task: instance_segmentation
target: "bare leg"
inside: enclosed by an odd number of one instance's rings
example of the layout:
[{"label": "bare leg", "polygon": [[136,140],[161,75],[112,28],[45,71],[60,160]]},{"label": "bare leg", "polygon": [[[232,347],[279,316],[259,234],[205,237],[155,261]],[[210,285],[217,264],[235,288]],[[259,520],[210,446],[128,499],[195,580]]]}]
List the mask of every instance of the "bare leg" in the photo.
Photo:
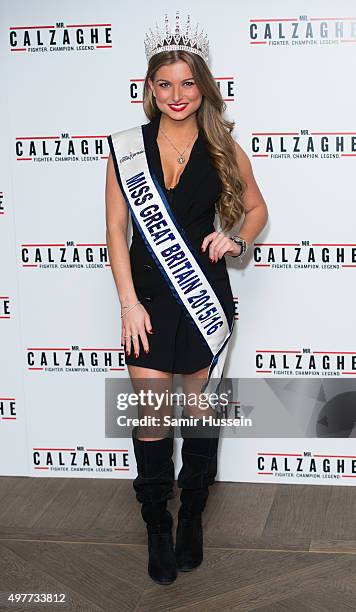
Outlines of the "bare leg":
[{"label": "bare leg", "polygon": [[[160,393],[166,392],[170,394],[172,390],[173,374],[171,373],[143,367],[139,366],[128,365],[128,369],[135,392],[138,393],[142,390],[146,392],[154,387],[153,391]],[[139,430],[138,439],[146,441],[155,441],[163,438],[169,435],[167,431],[168,427],[162,424],[161,426],[148,427],[140,426]],[[139,406],[139,418],[146,416],[159,416],[162,420],[164,415],[171,415],[171,407],[163,403],[159,411],[150,406]],[[156,437],[151,437],[154,431]],[[151,382],[154,378],[154,383]]]},{"label": "bare leg", "polygon": [[201,387],[204,379],[206,380],[208,376],[208,372],[209,368],[207,367],[190,374],[186,374],[182,375],[184,393],[192,398],[195,393],[197,397],[195,405],[191,404],[191,405],[185,407],[185,412],[186,416],[192,416],[200,419],[203,415],[208,416],[214,416],[214,410],[210,407],[205,409],[199,408],[199,396]]}]

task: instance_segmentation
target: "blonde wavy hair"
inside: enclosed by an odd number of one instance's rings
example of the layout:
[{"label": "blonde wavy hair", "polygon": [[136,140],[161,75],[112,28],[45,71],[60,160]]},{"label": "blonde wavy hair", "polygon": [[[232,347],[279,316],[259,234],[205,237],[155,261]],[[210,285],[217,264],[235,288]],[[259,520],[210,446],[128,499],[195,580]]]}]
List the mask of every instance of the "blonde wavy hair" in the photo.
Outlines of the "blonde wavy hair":
[{"label": "blonde wavy hair", "polygon": [[230,231],[234,225],[238,223],[244,213],[244,208],[242,199],[246,186],[240,175],[239,168],[236,162],[236,153],[235,142],[231,135],[235,125],[234,121],[229,121],[223,117],[226,106],[219,89],[205,61],[199,55],[181,50],[158,53],[150,59],[144,83],[143,100],[144,111],[149,120],[154,119],[160,111],[157,105],[148,81],[149,79],[153,80],[157,70],[164,65],[168,65],[180,60],[186,62],[191,69],[194,80],[202,95],[202,102],[197,112],[197,123],[204,133],[208,152],[222,184],[222,192],[215,205],[216,211],[219,217],[222,231]]}]

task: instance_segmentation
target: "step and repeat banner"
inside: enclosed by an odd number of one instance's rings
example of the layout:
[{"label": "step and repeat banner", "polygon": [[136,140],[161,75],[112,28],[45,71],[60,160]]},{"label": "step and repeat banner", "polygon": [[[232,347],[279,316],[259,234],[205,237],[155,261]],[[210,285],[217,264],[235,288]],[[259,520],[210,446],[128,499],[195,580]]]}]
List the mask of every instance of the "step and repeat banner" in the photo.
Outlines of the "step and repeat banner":
[{"label": "step and repeat banner", "polygon": [[[136,468],[131,439],[114,439],[105,436],[105,380],[128,376],[121,339],[120,306],[109,263],[105,231],[105,172],[109,152],[106,135],[147,121],[142,108],[142,87],[147,65],[144,50],[144,34],[157,21],[163,23],[166,4],[162,1],[127,3],[122,0],[62,0],[1,0],[0,187],[0,474],[8,475],[135,478]],[[210,67],[226,103],[226,117],[236,122],[234,136],[251,159],[255,177],[269,209],[269,220],[243,263],[227,259],[236,308],[236,321],[225,376],[265,383],[267,419],[274,422],[274,403],[282,403],[297,417],[303,433],[284,437],[239,435],[224,438],[220,448],[218,480],[235,481],[356,485],[355,405],[356,337],[354,318],[356,251],[355,165],[356,135],[353,76],[356,57],[356,10],[352,1],[228,1],[194,1],[172,6],[169,15],[172,24],[176,8],[202,26],[210,41]],[[249,415],[252,401],[245,395],[239,407],[242,414]],[[179,471],[181,438],[176,440],[175,461]],[[338,396],[343,402],[342,419]]]}]

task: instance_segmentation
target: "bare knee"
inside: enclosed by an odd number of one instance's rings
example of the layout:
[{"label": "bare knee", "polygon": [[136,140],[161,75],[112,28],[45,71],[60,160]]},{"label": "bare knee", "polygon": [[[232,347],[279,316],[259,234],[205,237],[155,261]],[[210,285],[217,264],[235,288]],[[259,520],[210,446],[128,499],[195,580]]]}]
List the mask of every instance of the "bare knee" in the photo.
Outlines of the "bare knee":
[{"label": "bare knee", "polygon": [[[165,392],[171,391],[173,377],[172,373],[144,367],[140,366],[128,365],[129,374],[135,391],[138,394],[143,391],[147,393],[149,391],[155,392],[159,394]],[[139,426],[137,439],[143,441],[148,441],[152,442],[161,440],[168,436],[170,427],[163,424],[149,426]],[[139,405],[139,417],[150,416],[156,416],[155,410],[155,406],[143,406]],[[170,414],[171,407],[161,406],[160,414]]]}]

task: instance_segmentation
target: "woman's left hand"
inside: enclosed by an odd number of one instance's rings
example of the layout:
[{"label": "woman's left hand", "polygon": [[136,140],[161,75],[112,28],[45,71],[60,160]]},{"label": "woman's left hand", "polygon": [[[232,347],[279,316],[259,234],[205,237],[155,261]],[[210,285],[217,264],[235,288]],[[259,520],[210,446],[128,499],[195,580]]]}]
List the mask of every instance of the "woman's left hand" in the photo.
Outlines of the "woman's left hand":
[{"label": "woman's left hand", "polygon": [[209,247],[209,257],[212,262],[216,262],[220,259],[226,254],[236,256],[241,253],[241,246],[237,244],[221,232],[216,231],[207,235],[204,239],[202,243],[201,248],[202,252],[205,252],[206,248]]}]

